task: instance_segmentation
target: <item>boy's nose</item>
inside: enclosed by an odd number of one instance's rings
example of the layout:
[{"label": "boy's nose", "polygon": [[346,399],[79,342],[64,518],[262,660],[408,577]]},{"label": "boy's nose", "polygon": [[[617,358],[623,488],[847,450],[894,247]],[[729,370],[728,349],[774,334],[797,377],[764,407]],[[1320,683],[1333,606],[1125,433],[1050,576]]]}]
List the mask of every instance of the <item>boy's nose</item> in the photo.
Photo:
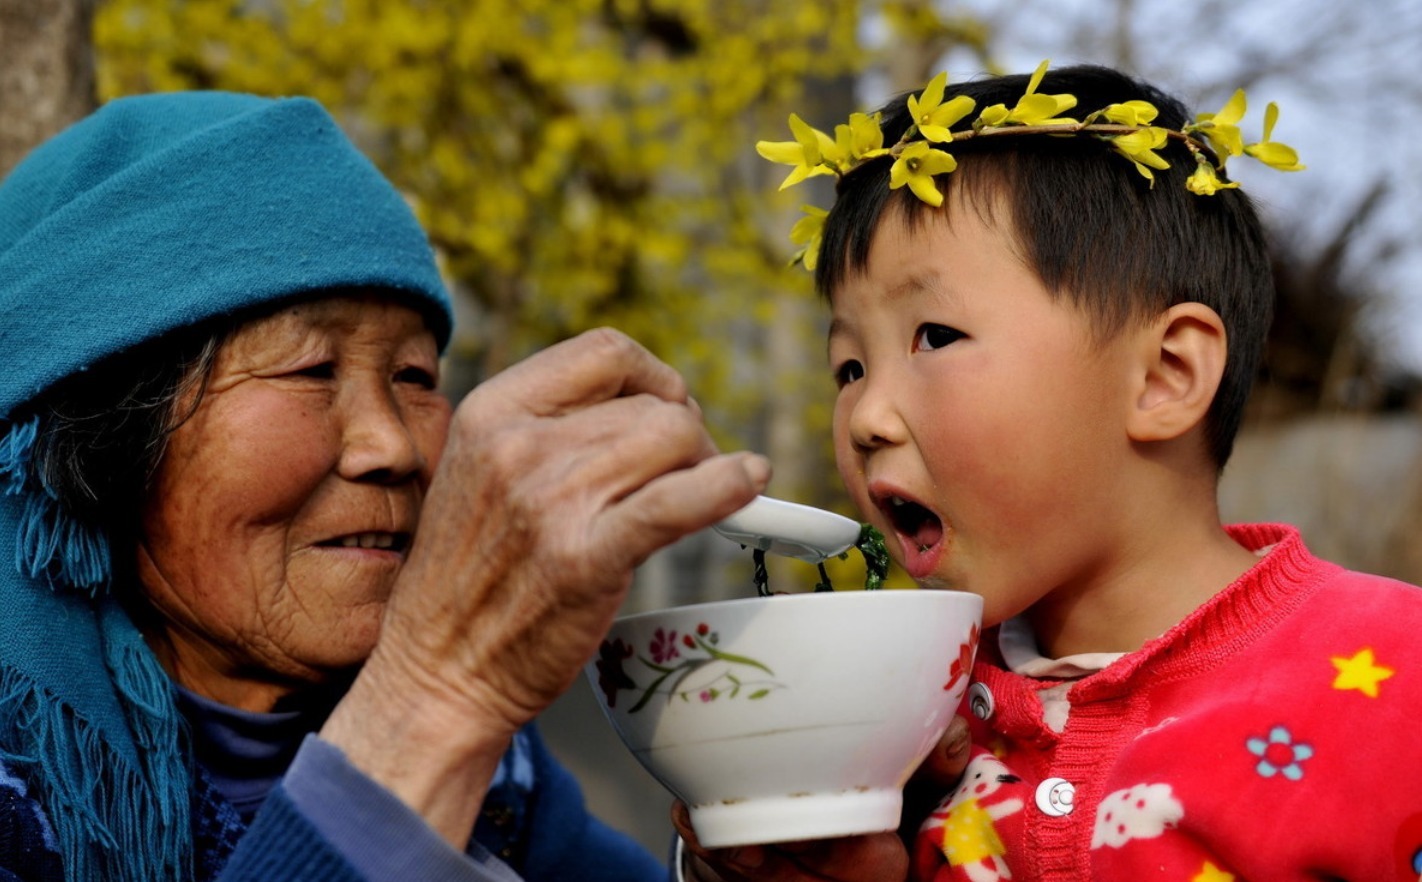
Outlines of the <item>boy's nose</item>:
[{"label": "boy's nose", "polygon": [[863,388],[850,413],[849,429],[851,442],[862,452],[885,446],[903,443],[907,437],[907,429],[889,384],[883,381],[873,382],[867,378],[862,380]]}]

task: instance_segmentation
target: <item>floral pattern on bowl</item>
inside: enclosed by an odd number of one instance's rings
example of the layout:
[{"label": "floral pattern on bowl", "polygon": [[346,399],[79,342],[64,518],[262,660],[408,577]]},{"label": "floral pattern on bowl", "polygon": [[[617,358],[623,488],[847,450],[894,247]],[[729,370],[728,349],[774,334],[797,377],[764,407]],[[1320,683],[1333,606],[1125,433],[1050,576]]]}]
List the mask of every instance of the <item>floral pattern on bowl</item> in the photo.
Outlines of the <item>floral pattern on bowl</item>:
[{"label": "floral pattern on bowl", "polygon": [[[702,621],[692,633],[681,635],[674,629],[657,628],[643,654],[619,638],[602,641],[596,663],[598,684],[609,708],[615,707],[619,692],[641,692],[627,713],[637,713],[658,694],[665,695],[667,702],[676,699],[705,703],[744,696],[748,700],[759,700],[785,685],[774,680],[774,671],[761,661],[717,649],[720,634]],[[726,668],[712,679],[682,688],[693,674],[718,661]],[[644,670],[642,684],[632,677],[624,667],[633,657]]]},{"label": "floral pattern on bowl", "polygon": [[953,660],[949,672],[949,679],[943,687],[943,691],[951,691],[959,685],[961,680],[964,684],[971,675],[973,662],[975,658],[980,638],[980,629],[978,625],[973,624],[967,640],[960,644],[958,657]]}]

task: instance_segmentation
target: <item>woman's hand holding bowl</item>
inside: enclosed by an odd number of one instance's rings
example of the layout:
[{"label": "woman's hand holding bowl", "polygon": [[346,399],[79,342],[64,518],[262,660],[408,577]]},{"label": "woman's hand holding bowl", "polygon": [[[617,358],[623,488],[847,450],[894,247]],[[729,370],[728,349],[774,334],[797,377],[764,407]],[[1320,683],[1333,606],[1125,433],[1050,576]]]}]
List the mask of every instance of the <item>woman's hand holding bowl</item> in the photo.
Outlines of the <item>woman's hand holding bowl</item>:
[{"label": "woman's hand holding bowl", "polygon": [[537,354],[477,387],[455,410],[445,448],[423,506],[418,531],[387,606],[381,637],[363,670],[321,733],[351,760],[423,815],[458,848],[467,839],[483,793],[512,734],[562,694],[592,655],[623,601],[635,568],[652,552],[741,508],[766,486],[770,465],[759,455],[717,453],[679,375],[619,332],[593,331]]}]

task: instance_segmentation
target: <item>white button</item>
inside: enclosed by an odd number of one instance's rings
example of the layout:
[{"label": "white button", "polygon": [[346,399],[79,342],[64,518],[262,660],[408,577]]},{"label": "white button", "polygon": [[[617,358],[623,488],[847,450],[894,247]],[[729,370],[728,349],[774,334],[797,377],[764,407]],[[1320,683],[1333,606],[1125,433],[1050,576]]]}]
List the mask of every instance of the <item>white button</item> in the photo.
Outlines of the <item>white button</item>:
[{"label": "white button", "polygon": [[985,721],[991,717],[995,709],[995,703],[991,691],[981,683],[973,683],[968,691],[970,712],[977,718]]},{"label": "white button", "polygon": [[1070,814],[1074,807],[1075,786],[1063,778],[1055,777],[1046,779],[1039,784],[1035,792],[1035,802],[1040,811],[1049,816],[1058,817]]}]

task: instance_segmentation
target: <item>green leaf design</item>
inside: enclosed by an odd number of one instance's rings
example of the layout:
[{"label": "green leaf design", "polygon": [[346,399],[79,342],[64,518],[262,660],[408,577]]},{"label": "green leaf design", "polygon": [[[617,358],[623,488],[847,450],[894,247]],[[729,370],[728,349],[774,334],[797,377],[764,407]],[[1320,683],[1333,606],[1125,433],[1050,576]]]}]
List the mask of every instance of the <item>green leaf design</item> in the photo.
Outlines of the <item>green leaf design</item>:
[{"label": "green leaf design", "polygon": [[775,672],[767,666],[748,657],[725,652],[715,648],[697,637],[698,644],[713,658],[730,663],[746,665],[759,669],[773,676]]}]

